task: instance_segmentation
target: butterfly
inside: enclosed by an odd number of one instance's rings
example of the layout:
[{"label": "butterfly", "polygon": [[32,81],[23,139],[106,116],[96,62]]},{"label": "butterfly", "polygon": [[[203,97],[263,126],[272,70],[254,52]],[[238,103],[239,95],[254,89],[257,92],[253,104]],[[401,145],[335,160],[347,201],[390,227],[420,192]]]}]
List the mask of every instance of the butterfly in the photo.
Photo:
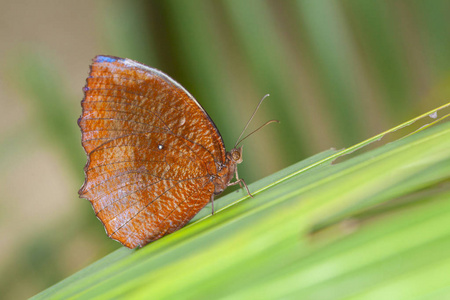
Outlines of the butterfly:
[{"label": "butterfly", "polygon": [[78,121],[82,134],[82,145],[88,157],[85,169],[85,181],[79,192],[80,197],[89,200],[97,216],[103,224],[109,237],[130,248],[141,247],[183,227],[206,205],[230,185],[240,184],[251,195],[244,180],[238,177],[237,165],[242,162],[242,147],[235,147],[227,152],[222,138],[215,124],[202,107],[182,86],[163,72],[129,59],[102,55],[94,57],[84,89],[84,97],[82,101],[82,113]]}]

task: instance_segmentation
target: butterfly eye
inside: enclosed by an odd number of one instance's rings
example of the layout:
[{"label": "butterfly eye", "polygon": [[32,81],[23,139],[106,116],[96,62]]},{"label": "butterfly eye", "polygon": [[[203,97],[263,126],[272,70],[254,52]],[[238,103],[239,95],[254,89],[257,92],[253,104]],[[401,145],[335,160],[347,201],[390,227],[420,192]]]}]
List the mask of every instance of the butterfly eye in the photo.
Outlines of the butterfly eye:
[{"label": "butterfly eye", "polygon": [[233,151],[232,154],[232,159],[235,161],[239,161],[241,157],[241,153],[238,151]]}]

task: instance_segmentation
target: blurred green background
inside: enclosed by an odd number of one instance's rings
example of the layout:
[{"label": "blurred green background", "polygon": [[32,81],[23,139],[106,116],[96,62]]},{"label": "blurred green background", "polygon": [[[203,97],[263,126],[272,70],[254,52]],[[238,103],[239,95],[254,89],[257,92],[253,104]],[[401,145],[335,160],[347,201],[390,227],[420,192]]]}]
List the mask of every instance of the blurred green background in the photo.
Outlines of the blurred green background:
[{"label": "blurred green background", "polygon": [[30,296],[68,276],[121,246],[107,238],[88,201],[78,198],[77,192],[84,179],[83,169],[86,159],[80,143],[80,133],[76,121],[81,111],[82,91],[92,58],[99,53],[130,58],[164,71],[184,86],[205,108],[220,130],[228,149],[232,147],[258,101],[267,93],[271,95],[259,111],[251,129],[270,119],[278,119],[282,124],[269,126],[244,142],[244,161],[238,172],[249,183],[323,150],[349,146],[447,102],[450,97],[450,0],[384,1],[355,0],[337,1],[195,1],[24,1],[0,0],[0,237],[0,290],[3,298],[18,299]]}]

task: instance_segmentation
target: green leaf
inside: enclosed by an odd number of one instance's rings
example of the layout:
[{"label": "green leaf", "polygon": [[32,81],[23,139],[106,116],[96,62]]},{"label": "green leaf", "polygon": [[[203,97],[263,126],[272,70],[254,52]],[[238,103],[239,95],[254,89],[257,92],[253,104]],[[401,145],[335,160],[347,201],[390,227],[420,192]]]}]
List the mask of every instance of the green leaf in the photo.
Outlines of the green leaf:
[{"label": "green leaf", "polygon": [[[37,295],[34,299],[85,298],[192,299],[196,298],[261,299],[289,298],[302,299],[398,299],[433,298],[440,299],[449,292],[450,276],[450,225],[450,121],[424,129],[373,150],[352,157],[338,163],[332,163],[337,158],[361,148],[387,134],[382,134],[343,151],[332,150],[321,153],[250,185],[254,198],[249,198],[242,189],[216,200],[217,212],[211,217],[209,205],[186,227],[140,249],[134,250],[122,248]],[[410,121],[391,130],[395,131],[414,122]]]}]

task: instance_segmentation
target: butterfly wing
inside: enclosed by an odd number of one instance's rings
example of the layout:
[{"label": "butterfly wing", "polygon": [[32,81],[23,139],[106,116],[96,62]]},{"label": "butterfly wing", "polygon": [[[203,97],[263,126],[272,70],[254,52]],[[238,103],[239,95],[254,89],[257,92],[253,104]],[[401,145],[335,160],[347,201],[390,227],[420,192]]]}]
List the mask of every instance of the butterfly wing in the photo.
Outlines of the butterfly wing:
[{"label": "butterfly wing", "polygon": [[82,102],[82,114],[78,122],[82,132],[82,144],[88,156],[88,160],[85,169],[85,182],[79,192],[80,196],[90,201],[98,218],[102,221],[109,236],[130,248],[144,245],[182,227],[208,203],[214,191],[214,186],[210,179],[212,174],[217,174],[219,165],[225,163],[225,148],[220,134],[212,121],[200,105],[184,88],[162,72],[131,60],[108,56],[98,56],[94,59],[85,89],[85,97]]}]

